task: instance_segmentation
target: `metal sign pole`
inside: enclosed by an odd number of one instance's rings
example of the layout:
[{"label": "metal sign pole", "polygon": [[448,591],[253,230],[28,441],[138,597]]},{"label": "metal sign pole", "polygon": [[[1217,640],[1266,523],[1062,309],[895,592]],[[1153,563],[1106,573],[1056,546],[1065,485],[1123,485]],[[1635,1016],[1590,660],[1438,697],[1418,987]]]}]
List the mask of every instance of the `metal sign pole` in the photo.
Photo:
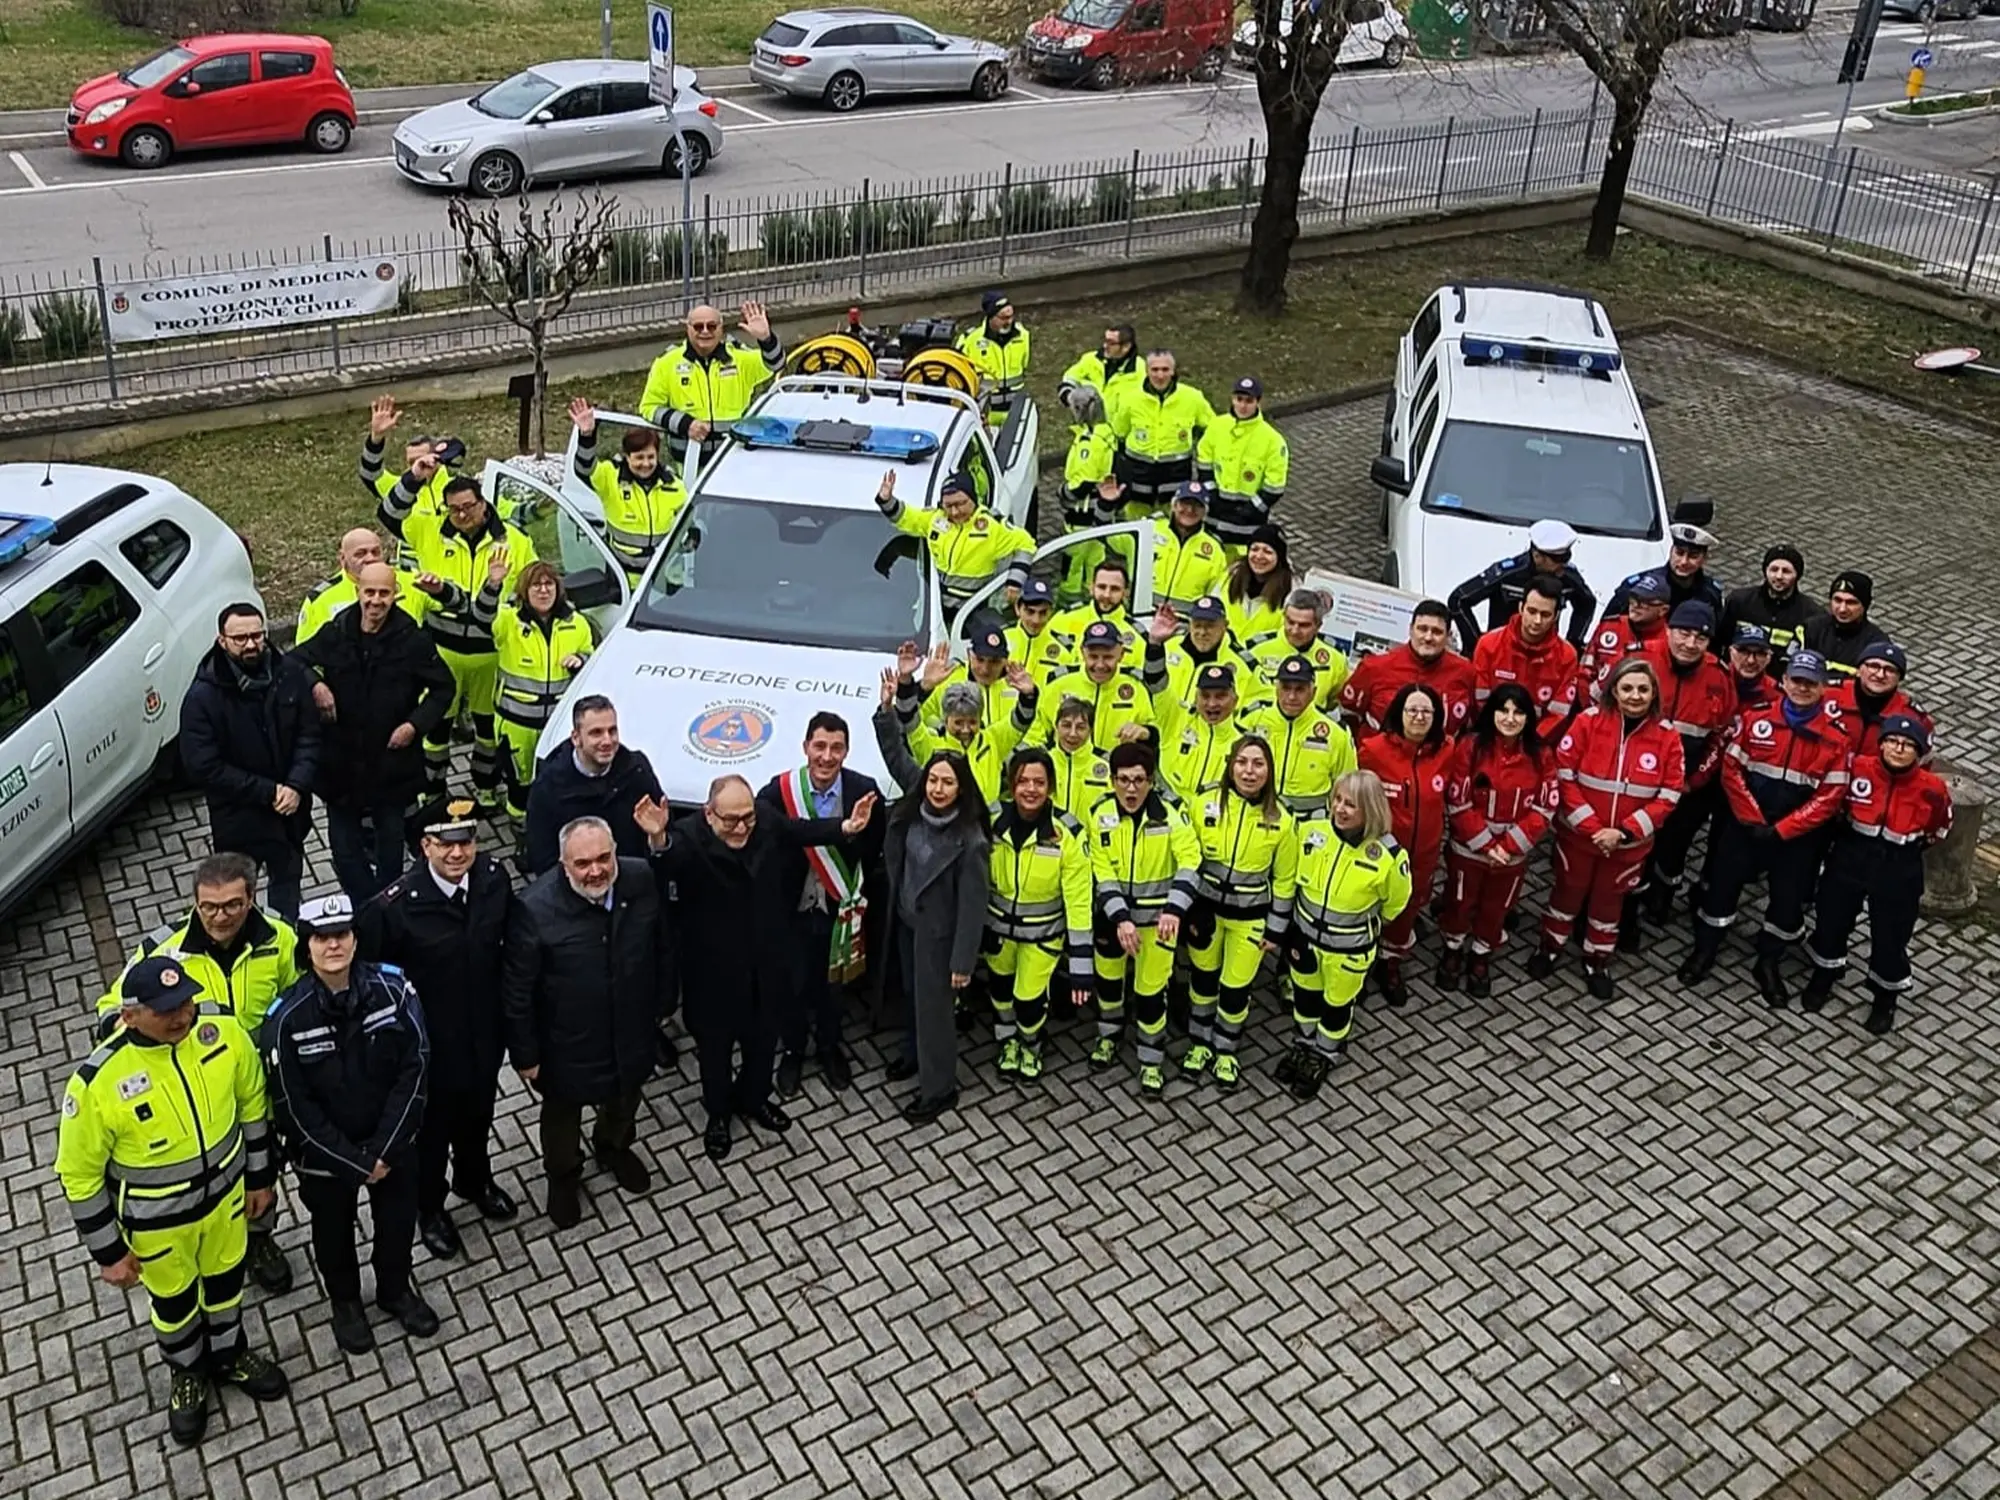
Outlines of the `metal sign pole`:
[{"label": "metal sign pole", "polygon": [[605,59],[611,59],[613,55],[612,14],[611,0],[603,0],[601,11],[601,56]]},{"label": "metal sign pole", "polygon": [[692,177],[687,136],[676,107],[677,81],[675,72],[673,11],[670,6],[652,2],[648,5],[649,97],[666,107],[672,131],[682,184],[681,254],[684,314],[692,305],[693,263],[696,252],[692,206]]}]

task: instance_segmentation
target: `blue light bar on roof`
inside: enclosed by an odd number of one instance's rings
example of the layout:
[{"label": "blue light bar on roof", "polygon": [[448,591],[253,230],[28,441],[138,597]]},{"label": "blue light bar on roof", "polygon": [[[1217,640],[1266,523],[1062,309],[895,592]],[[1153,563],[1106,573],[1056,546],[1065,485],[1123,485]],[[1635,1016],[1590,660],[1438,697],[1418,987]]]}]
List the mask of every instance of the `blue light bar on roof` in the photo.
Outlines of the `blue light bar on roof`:
[{"label": "blue light bar on roof", "polygon": [[940,447],[937,435],[917,429],[890,428],[833,420],[754,415],[736,420],[729,429],[734,436],[751,447],[787,447],[808,451],[846,453],[912,462],[932,457]]},{"label": "blue light bar on roof", "polygon": [[48,517],[0,513],[0,567],[17,561],[34,549],[50,540],[56,533],[56,523]]},{"label": "blue light bar on roof", "polygon": [[1516,364],[1570,369],[1593,374],[1607,374],[1621,368],[1622,358],[1617,351],[1597,349],[1579,349],[1538,342],[1510,341],[1468,334],[1460,338],[1461,351],[1468,362],[1478,364]]}]

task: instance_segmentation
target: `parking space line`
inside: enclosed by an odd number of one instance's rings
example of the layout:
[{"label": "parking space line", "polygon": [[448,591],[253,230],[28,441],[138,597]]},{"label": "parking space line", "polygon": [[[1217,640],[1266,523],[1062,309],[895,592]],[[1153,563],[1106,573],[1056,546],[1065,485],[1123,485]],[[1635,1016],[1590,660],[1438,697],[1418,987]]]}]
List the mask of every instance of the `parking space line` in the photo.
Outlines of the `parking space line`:
[{"label": "parking space line", "polygon": [[7,155],[26,180],[37,190],[46,190],[48,185],[19,151],[10,151]]},{"label": "parking space line", "polygon": [[735,110],[749,116],[753,119],[766,124],[782,124],[777,118],[726,98],[711,96],[719,106]]}]

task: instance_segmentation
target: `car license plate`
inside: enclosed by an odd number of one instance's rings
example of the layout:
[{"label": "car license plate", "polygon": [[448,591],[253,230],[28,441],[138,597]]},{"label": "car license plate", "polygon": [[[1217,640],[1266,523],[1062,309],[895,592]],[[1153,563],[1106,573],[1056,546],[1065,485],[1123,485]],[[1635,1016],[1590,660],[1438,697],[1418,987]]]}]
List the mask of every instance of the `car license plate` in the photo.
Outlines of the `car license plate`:
[{"label": "car license plate", "polygon": [[412,149],[398,141],[395,146],[395,154],[398,165],[405,170],[414,170],[415,154]]}]

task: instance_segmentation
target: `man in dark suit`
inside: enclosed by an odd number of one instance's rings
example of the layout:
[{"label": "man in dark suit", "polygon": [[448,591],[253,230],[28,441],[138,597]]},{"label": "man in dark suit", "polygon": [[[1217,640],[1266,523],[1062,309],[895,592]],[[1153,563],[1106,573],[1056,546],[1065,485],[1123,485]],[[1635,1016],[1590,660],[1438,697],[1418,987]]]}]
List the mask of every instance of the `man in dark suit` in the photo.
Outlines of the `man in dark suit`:
[{"label": "man in dark suit", "polygon": [[[844,986],[860,978],[868,966],[872,938],[879,927],[861,899],[864,888],[882,889],[880,870],[885,819],[874,819],[858,839],[821,847],[786,845],[781,852],[783,888],[800,893],[791,918],[794,986],[778,1017],[783,1057],[776,1072],[776,1092],[781,1099],[793,1099],[801,1092],[803,1066],[809,1042],[815,1045],[823,1077],[834,1092],[849,1088],[853,1078],[841,1046]],[[851,745],[848,725],[837,713],[817,712],[807,725],[802,766],[773,778],[759,793],[760,802],[792,819],[847,818],[862,797],[880,795],[874,779],[843,768]]]}]

